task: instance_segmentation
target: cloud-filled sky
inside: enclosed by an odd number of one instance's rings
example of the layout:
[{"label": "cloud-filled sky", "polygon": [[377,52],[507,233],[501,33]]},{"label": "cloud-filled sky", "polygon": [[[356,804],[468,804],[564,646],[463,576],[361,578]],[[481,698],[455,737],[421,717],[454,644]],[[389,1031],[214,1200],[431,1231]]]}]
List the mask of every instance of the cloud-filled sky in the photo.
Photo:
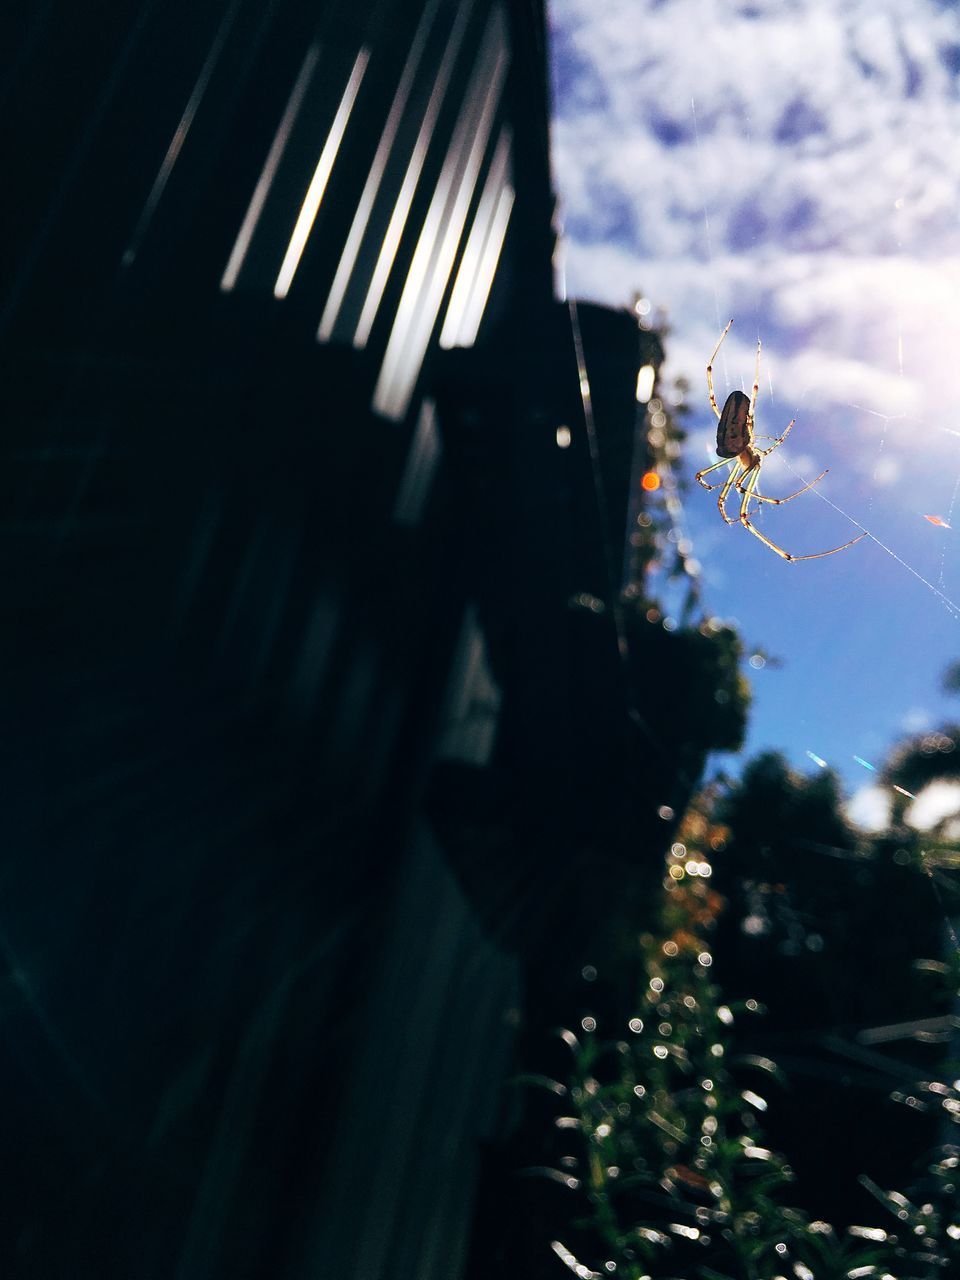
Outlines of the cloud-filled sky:
[{"label": "cloud-filled sky", "polygon": [[960,715],[941,689],[941,672],[960,655],[960,65],[960,12],[950,0],[761,0],[739,5],[713,0],[553,0],[550,11],[554,89],[553,166],[562,209],[565,287],[570,296],[627,306],[639,290],[667,314],[667,376],[685,375],[692,384],[684,466],[690,475],[714,458],[715,423],[706,397],[705,364],[727,319],[735,321],[715,366],[719,401],[734,387],[749,388],[758,333],[764,344],[757,431],[774,435],[796,416],[794,433],[764,471],[764,491],[785,494],[827,466],[831,472],[814,493],[756,517],[766,534],[795,554],[824,550],[857,534],[849,515],[874,535],[847,552],[803,564],[785,564],[739,527],[722,526],[713,499],[693,486],[684,499],[709,609],[738,621],[746,640],[783,660],[751,675],[756,699],[747,751],[782,748],[796,766],[812,769],[807,750],[829,760],[853,790],[871,780],[852,757],[880,761],[902,733]]}]

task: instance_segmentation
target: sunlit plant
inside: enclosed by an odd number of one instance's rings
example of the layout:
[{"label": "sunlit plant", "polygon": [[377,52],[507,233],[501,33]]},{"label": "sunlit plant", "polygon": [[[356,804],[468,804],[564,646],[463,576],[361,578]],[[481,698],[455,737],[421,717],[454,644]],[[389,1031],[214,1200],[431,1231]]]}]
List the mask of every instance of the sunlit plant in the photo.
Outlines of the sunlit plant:
[{"label": "sunlit plant", "polygon": [[[948,1146],[932,1155],[910,1196],[863,1180],[889,1221],[852,1226],[842,1232],[789,1204],[793,1174],[785,1158],[769,1148],[763,1135],[767,1088],[784,1082],[776,1064],[764,1057],[737,1052],[736,1023],[764,1012],[755,999],[727,1004],[712,977],[711,932],[724,904],[712,886],[712,856],[724,847],[729,833],[709,819],[707,805],[690,810],[666,859],[661,930],[640,937],[643,981],[635,1006],[620,1026],[603,1027],[588,1013],[577,1027],[558,1031],[569,1052],[569,1070],[564,1081],[538,1079],[558,1100],[555,1124],[569,1146],[556,1167],[535,1171],[560,1183],[577,1203],[568,1234],[552,1243],[555,1254],[579,1277],[620,1276],[632,1280],[865,1280],[912,1280],[960,1273],[960,1147]],[[928,1081],[909,1102],[918,1107],[939,1106],[952,1123],[960,1123],[960,1085]]]}]

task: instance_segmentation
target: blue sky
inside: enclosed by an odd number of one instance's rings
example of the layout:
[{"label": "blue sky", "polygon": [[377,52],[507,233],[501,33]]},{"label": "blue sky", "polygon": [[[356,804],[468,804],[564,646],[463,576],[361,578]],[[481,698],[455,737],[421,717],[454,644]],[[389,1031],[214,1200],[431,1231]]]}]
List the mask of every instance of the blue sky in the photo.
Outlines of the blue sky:
[{"label": "blue sky", "polygon": [[[741,5],[702,0],[553,0],[550,11],[554,81],[553,168],[562,208],[565,286],[570,296],[627,306],[638,291],[664,310],[669,327],[667,376],[689,377],[691,412],[684,466],[690,476],[714,457],[715,426],[705,387],[705,363],[727,319],[736,319],[715,367],[719,401],[735,386],[749,391],[758,332],[765,344],[756,430],[775,435],[796,416],[791,440],[764,467],[764,492],[785,494],[830,467],[818,491],[756,518],[768,536],[796,554],[824,550],[857,534],[848,514],[873,536],[838,556],[796,565],[783,562],[741,528],[722,526],[712,497],[693,486],[685,496],[685,521],[702,567],[705,605],[782,664],[750,672],[755,699],[746,751],[779,748],[797,767],[813,772],[810,750],[841,772],[850,794],[871,786],[855,755],[879,764],[897,738],[960,715],[960,703],[941,692],[942,671],[960,656],[960,43],[960,16],[953,4],[922,0],[759,0]],[[854,812],[869,812],[865,790]]]}]

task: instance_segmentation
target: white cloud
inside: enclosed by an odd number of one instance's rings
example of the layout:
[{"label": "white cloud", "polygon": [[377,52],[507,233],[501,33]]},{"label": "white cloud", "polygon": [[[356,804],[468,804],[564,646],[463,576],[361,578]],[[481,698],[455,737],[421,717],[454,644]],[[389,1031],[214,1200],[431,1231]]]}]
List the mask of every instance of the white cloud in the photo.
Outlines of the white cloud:
[{"label": "white cloud", "polygon": [[873,482],[877,485],[883,487],[889,487],[893,485],[902,477],[902,466],[900,460],[889,454],[884,457],[879,458],[873,468],[872,475]]},{"label": "white cloud", "polygon": [[918,793],[914,802],[909,806],[904,815],[905,821],[917,830],[926,831],[936,826],[945,819],[960,813],[960,783],[942,780],[930,783]]},{"label": "white cloud", "polygon": [[847,818],[865,832],[872,833],[886,830],[889,825],[892,807],[889,789],[869,784],[855,793],[846,803],[845,810]]},{"label": "white cloud", "polygon": [[887,438],[884,469],[875,476],[876,453],[861,460],[853,449],[854,469],[877,484],[893,484],[908,456],[915,473],[918,440],[931,469],[956,454],[957,400],[954,368],[960,346],[960,164],[952,163],[960,130],[955,13],[931,0],[782,0],[738,12],[720,0],[555,0],[552,11],[558,92],[553,155],[568,236],[567,279],[571,295],[622,305],[638,287],[669,311],[669,372],[691,378],[695,405],[706,413],[705,361],[728,317],[738,320],[718,361],[718,394],[752,377],[754,336],[760,328],[777,396],[766,412],[801,416],[814,431],[876,443],[878,417],[895,424]]},{"label": "white cloud", "polygon": [[904,732],[912,734],[923,732],[931,727],[933,720],[929,711],[921,707],[913,707],[906,712],[900,723],[900,727]]}]

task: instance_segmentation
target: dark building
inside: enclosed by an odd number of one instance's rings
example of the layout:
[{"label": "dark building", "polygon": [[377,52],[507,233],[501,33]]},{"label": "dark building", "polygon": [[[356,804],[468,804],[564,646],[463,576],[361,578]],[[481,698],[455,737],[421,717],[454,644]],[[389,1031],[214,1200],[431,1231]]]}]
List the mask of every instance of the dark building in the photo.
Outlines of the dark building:
[{"label": "dark building", "polygon": [[621,893],[666,804],[678,808],[693,778],[638,714],[619,594],[630,573],[631,476],[645,459],[636,371],[663,358],[657,340],[630,316],[553,300],[544,13],[537,3],[243,0],[117,4],[96,13],[53,1],[8,12],[2,90],[9,131],[2,324],[3,830],[2,956],[5,1165],[0,1230],[4,1276],[451,1278],[460,1274],[470,1232],[479,1143],[494,1133],[513,1038],[536,996],[569,982],[610,898]]}]

